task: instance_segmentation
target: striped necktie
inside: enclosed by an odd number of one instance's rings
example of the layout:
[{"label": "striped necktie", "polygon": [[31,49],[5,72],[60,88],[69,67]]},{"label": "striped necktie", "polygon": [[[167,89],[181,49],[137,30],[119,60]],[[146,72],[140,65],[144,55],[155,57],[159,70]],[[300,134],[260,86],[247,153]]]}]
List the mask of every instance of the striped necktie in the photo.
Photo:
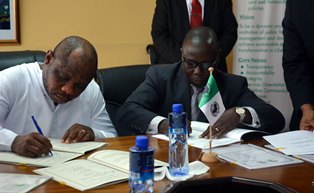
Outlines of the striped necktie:
[{"label": "striped necktie", "polygon": [[191,120],[193,121],[197,121],[198,118],[200,113],[200,110],[198,106],[199,102],[199,100],[201,97],[200,93],[202,93],[204,89],[205,88],[201,87],[200,88],[192,86],[193,94],[192,93],[191,104]]}]

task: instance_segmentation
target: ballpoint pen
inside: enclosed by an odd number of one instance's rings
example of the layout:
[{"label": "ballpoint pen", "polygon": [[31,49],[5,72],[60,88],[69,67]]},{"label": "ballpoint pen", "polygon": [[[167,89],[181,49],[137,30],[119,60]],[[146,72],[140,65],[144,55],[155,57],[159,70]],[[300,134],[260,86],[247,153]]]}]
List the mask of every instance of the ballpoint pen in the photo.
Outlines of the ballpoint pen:
[{"label": "ballpoint pen", "polygon": [[[35,116],[31,116],[33,122],[39,134],[43,135],[44,136],[43,132],[42,131],[34,117]],[[52,155],[53,155],[51,151],[48,152]]]}]

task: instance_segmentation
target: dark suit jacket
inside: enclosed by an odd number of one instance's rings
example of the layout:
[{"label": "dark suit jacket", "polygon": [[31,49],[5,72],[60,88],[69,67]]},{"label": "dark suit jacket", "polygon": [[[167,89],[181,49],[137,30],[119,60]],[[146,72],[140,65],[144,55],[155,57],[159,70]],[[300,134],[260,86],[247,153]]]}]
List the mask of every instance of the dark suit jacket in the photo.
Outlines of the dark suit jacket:
[{"label": "dark suit jacket", "polygon": [[291,97],[294,109],[290,124],[290,130],[298,130],[300,121],[302,114],[300,108],[302,105],[307,103],[314,104],[314,32],[314,0],[288,0],[286,3],[286,10],[284,19],[282,24],[283,26],[284,41],[283,48],[283,62],[284,76],[289,93]]},{"label": "dark suit jacket", "polygon": [[[181,52],[180,50],[185,36],[190,29],[190,25],[187,7],[185,0],[156,0],[156,6],[152,24],[152,33],[153,42],[157,50],[162,56],[161,62],[167,64],[178,62],[181,58]],[[218,68],[225,72],[227,71],[225,59],[232,49],[237,39],[237,22],[232,11],[232,0],[205,0],[204,11],[203,26],[211,27],[216,33],[222,50],[220,63]]]},{"label": "dark suit jacket", "polygon": [[[119,128],[126,128],[134,130],[137,133],[145,133],[151,120],[158,115],[166,117],[171,110],[173,103],[182,103],[187,114],[189,120],[191,120],[191,93],[190,84],[184,74],[182,64],[180,63],[173,64],[157,65],[150,67],[147,72],[145,81],[132,93],[126,101],[119,109],[117,113],[117,120]],[[226,74],[215,70],[215,78],[219,88],[226,109],[237,106],[249,106],[255,109],[259,117],[262,127],[259,129],[273,133],[278,133],[284,126],[284,119],[282,115],[279,111],[256,96],[252,91],[247,88],[248,84],[246,78],[239,76]],[[206,118],[199,121],[207,121]]]}]

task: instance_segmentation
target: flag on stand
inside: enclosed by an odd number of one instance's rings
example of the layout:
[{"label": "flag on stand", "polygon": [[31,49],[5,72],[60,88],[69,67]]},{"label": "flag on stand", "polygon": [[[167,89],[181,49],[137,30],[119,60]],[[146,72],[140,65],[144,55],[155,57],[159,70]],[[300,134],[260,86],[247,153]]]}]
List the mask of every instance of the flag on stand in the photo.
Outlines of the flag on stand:
[{"label": "flag on stand", "polygon": [[225,110],[224,104],[223,103],[222,98],[218,89],[218,87],[213,75],[212,76],[212,72],[208,80],[206,85],[204,94],[203,94],[199,103],[199,107],[206,117],[210,124],[211,125],[213,125],[219,118],[223,113]]}]

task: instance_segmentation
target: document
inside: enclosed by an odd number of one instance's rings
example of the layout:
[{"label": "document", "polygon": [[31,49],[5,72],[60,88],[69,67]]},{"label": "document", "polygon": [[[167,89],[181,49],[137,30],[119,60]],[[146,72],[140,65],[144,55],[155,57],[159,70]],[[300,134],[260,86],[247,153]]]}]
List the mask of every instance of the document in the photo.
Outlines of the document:
[{"label": "document", "polygon": [[20,165],[28,165],[42,167],[46,167],[51,166],[68,161],[83,155],[83,154],[74,153],[57,151],[52,151],[53,155],[41,156],[35,158],[31,158],[18,155],[16,153],[10,152],[0,152],[0,162],[13,164]]},{"label": "document", "polygon": [[[225,135],[218,139],[213,139],[212,142],[212,147],[218,147],[240,142],[245,138],[249,138],[258,136],[259,137],[267,134],[269,134],[263,131],[253,130],[239,128],[235,128],[227,133]],[[207,123],[193,121],[191,122],[192,132],[188,139],[188,144],[194,147],[205,149],[209,148],[209,139],[201,138],[198,137],[208,128],[209,124]],[[158,135],[153,135],[153,137],[165,140],[169,140],[168,136],[161,134],[156,134]]]},{"label": "document", "polygon": [[[102,186],[118,183],[129,179],[129,152],[125,151],[115,150],[102,150],[94,153],[89,156],[87,160],[83,159],[79,159],[60,164],[50,167],[39,169],[34,170],[34,172],[45,176],[51,177],[55,180],[61,183],[82,191],[96,188]],[[167,163],[157,160],[154,161],[155,166],[166,166]]]},{"label": "document", "polygon": [[280,153],[276,152],[251,144],[235,144],[230,146],[217,148],[212,150],[217,154],[219,158],[223,159],[231,163],[239,165],[248,169],[258,169],[279,166],[303,163],[303,161]]},{"label": "document", "polygon": [[[314,154],[306,154],[304,155],[293,155],[294,157],[307,161],[311,163],[314,163]],[[278,149],[271,145],[264,145],[264,147],[265,147],[272,150],[280,152],[279,149]]]},{"label": "document", "polygon": [[62,144],[60,139],[50,139],[50,141],[53,147],[53,150],[58,151],[63,151],[68,152],[85,154],[86,152],[91,151],[104,146],[107,144],[103,142],[100,142],[91,141],[85,142],[73,143],[67,144],[63,143]]},{"label": "document", "polygon": [[[128,173],[129,171],[129,152],[125,151],[115,150],[100,150],[102,151],[98,151],[90,155],[87,159],[100,164],[106,165],[118,170]],[[168,163],[158,160],[155,159],[154,162],[154,166],[157,167],[162,166],[166,166],[169,164]]]},{"label": "document", "polygon": [[46,182],[50,180],[52,178],[38,175],[18,174],[6,173],[0,173],[0,193],[24,193],[28,192]]},{"label": "document", "polygon": [[298,130],[296,131],[291,131],[274,135],[264,136],[265,141],[266,140],[279,151],[280,151],[287,155],[299,155],[314,154],[314,132],[303,130]]},{"label": "document", "polygon": [[314,154],[307,154],[303,155],[293,155],[296,157],[304,160],[314,164]]},{"label": "document", "polygon": [[0,162],[16,164],[21,165],[29,165],[41,167],[46,167],[51,166],[68,161],[83,155],[85,153],[92,150],[102,147],[106,145],[106,143],[102,142],[93,142],[95,141],[85,142],[73,143],[69,144],[61,143],[61,139],[50,139],[51,142],[53,147],[53,152],[52,150],[53,155],[41,156],[34,158],[30,158],[18,155],[16,153],[10,152],[0,152]]}]

